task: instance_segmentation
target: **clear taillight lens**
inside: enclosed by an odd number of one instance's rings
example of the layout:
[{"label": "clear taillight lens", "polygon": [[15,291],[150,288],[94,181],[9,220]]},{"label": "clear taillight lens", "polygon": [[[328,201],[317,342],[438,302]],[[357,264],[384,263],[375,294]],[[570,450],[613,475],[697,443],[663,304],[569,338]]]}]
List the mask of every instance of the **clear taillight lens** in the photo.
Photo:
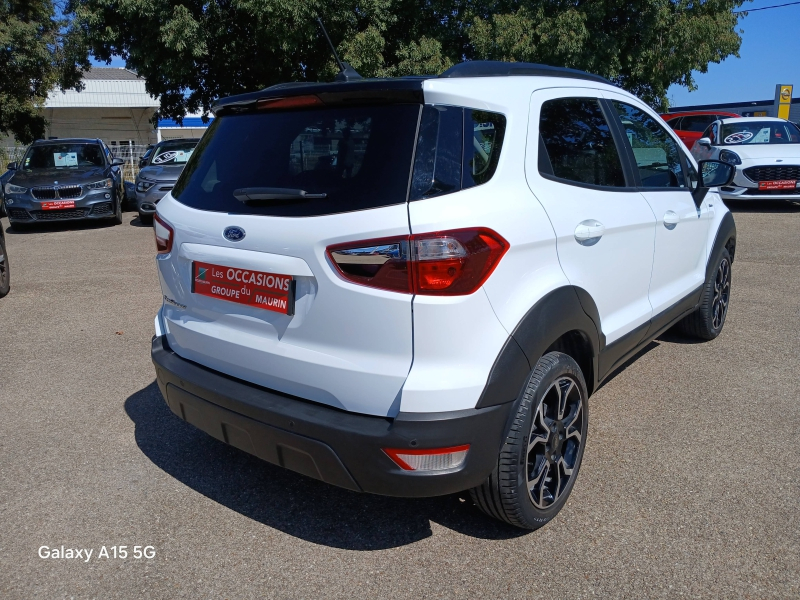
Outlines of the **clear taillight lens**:
[{"label": "clear taillight lens", "polygon": [[352,282],[377,288],[406,293],[412,293],[411,271],[409,261],[409,237],[405,236],[375,240],[369,240],[328,247],[328,255],[343,277]]},{"label": "clear taillight lens", "polygon": [[455,469],[460,467],[464,464],[470,445],[463,445],[454,447],[431,449],[384,449],[385,453],[401,468],[408,471],[441,471]]},{"label": "clear taillight lens", "polygon": [[398,292],[426,295],[464,295],[473,293],[485,282],[509,247],[508,242],[495,232],[485,228],[472,228],[355,242],[328,247],[328,253],[333,263],[344,278],[355,283]]},{"label": "clear taillight lens", "polygon": [[174,228],[166,222],[157,214],[155,214],[153,223],[156,245],[158,254],[167,254],[171,252],[174,238]]}]

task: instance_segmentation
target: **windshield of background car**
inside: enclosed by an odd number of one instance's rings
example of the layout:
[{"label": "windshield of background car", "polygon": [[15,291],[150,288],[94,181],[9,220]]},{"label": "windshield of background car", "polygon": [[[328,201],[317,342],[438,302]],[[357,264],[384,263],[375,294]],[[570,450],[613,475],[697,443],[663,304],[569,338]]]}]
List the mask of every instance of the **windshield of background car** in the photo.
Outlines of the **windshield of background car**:
[{"label": "windshield of background car", "polygon": [[[172,192],[174,199],[196,209],[242,214],[281,216],[307,216],[340,213],[405,203],[407,198],[414,146],[421,104],[394,104],[377,106],[334,107],[294,111],[252,112],[222,116],[214,120],[198,145]],[[315,194],[327,194],[324,198],[243,203],[233,195],[234,190],[254,187],[289,188]]]},{"label": "windshield of background car", "polygon": [[167,165],[182,164],[188,161],[197,145],[196,141],[177,144],[173,143],[157,146],[151,154],[152,158],[149,163],[152,165]]},{"label": "windshield of background car", "polygon": [[731,146],[769,144],[795,144],[800,143],[800,131],[797,126],[789,122],[772,121],[736,122],[722,124],[721,128],[719,145]]},{"label": "windshield of background car", "polygon": [[34,170],[60,168],[101,167],[105,166],[102,148],[97,144],[47,144],[43,145],[30,147],[23,158],[22,165],[22,170]]}]

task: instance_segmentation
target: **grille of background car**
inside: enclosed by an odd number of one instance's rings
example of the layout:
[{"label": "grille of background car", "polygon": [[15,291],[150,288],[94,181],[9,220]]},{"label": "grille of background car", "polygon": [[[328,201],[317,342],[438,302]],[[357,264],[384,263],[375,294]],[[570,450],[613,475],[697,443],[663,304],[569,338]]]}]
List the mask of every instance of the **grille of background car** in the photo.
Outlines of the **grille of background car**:
[{"label": "grille of background car", "polygon": [[790,165],[770,166],[752,167],[748,168],[743,171],[745,176],[754,182],[765,181],[790,180],[800,180],[800,166]]},{"label": "grille of background car", "polygon": [[30,218],[27,211],[25,209],[17,208],[7,208],[8,216],[14,219],[22,219],[26,220]]},{"label": "grille of background car", "polygon": [[56,187],[40,187],[32,188],[31,192],[35,198],[40,200],[61,199],[76,198],[80,196],[82,191],[80,186],[58,186]]},{"label": "grille of background car", "polygon": [[33,218],[38,221],[49,221],[81,218],[85,217],[87,213],[87,209],[83,208],[84,209],[59,210],[37,211],[35,210],[30,213]]},{"label": "grille of background car", "polygon": [[800,189],[771,190],[760,190],[756,188],[747,188],[745,192],[741,196],[782,196],[793,195],[800,196]]}]

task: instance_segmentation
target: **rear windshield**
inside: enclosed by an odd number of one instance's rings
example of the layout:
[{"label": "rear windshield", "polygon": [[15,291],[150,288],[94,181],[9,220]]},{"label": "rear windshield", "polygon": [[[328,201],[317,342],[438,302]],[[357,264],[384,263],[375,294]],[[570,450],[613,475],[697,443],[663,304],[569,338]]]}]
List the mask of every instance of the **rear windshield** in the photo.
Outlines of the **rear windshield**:
[{"label": "rear windshield", "polygon": [[[173,191],[173,197],[184,204],[197,209],[230,213],[295,217],[331,214],[406,203],[414,145],[421,106],[415,103],[376,106],[335,107],[298,111],[261,112],[227,115],[215,119],[195,149]],[[234,197],[234,191],[243,188],[285,188],[325,196],[321,198],[260,201],[246,204]]]},{"label": "rear windshield", "polygon": [[197,145],[197,141],[190,141],[192,142],[172,143],[157,146],[152,153],[152,157],[151,164],[156,165],[178,164],[187,163]]}]

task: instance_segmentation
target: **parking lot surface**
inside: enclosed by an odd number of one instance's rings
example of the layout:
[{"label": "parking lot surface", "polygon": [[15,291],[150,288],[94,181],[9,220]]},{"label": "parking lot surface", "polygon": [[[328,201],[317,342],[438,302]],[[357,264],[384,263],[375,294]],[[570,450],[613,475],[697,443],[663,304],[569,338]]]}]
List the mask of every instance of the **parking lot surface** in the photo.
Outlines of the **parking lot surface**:
[{"label": "parking lot surface", "polygon": [[[565,508],[553,522],[537,532],[522,532],[487,518],[472,507],[467,494],[422,500],[394,499],[350,493],[275,467],[218,442],[172,415],[159,394],[148,352],[160,298],[152,231],[127,212],[122,226],[53,226],[18,234],[5,227],[13,289],[0,303],[0,592],[2,598],[248,598],[253,597],[430,598],[541,598],[642,597],[787,598],[800,596],[800,243],[800,205],[734,206],[738,234],[730,313],[722,336],[710,343],[690,343],[669,333],[653,343],[590,398],[589,439],[580,476]],[[91,560],[40,558],[39,547],[93,549]],[[128,558],[97,558],[100,548],[127,545]],[[153,559],[131,557],[134,545],[154,547]]]}]

